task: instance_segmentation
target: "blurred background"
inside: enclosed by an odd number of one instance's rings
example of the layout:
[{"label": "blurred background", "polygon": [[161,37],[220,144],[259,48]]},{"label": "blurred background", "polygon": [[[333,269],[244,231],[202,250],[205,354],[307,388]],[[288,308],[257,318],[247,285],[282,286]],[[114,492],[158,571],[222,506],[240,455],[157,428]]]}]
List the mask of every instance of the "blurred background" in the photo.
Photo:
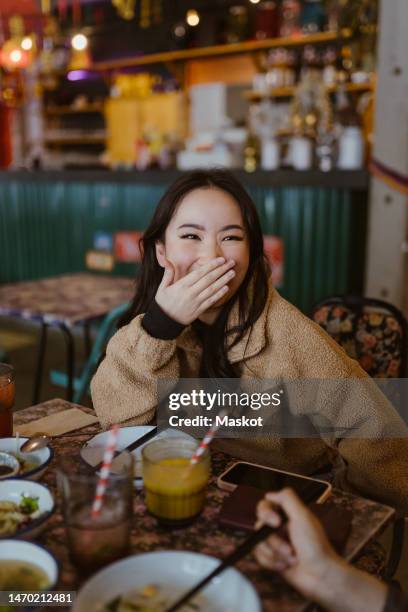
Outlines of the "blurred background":
[{"label": "blurred background", "polygon": [[[4,358],[15,362],[21,377],[16,406],[28,405],[38,349],[39,326],[50,303],[35,304],[38,284],[13,302],[11,286],[77,273],[134,279],[140,259],[138,242],[162,193],[177,176],[192,169],[219,166],[231,168],[252,194],[261,218],[266,252],[278,290],[311,317],[314,306],[330,296],[364,296],[381,300],[408,314],[407,235],[408,155],[408,41],[403,27],[408,21],[408,6],[405,0],[223,0],[0,0],[0,322],[0,347]],[[52,324],[44,371],[65,363],[65,339]],[[60,302],[79,302],[78,291],[59,295]],[[81,336],[73,323],[73,337],[80,355],[84,349]],[[57,394],[46,376],[44,396]],[[91,312],[91,339],[97,333]],[[82,294],[97,291],[92,284]]]}]

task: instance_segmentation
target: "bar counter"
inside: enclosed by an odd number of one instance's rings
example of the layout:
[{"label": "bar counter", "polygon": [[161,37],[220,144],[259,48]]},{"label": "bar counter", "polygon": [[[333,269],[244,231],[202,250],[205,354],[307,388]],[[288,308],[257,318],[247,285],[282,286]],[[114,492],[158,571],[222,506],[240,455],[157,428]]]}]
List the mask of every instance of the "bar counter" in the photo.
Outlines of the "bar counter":
[{"label": "bar counter", "polygon": [[[11,171],[0,171],[0,184],[17,181],[22,182],[89,182],[94,181],[102,183],[113,183],[159,184],[168,185],[186,172],[176,170],[150,170],[144,171],[108,170],[74,170],[50,171],[9,170]],[[286,170],[266,171],[259,170],[253,173],[249,173],[242,170],[237,170],[233,172],[237,178],[247,186],[278,187],[290,186],[301,187],[344,188],[350,190],[367,191],[369,175],[365,170],[352,171],[342,170],[336,170],[329,172],[322,172],[317,170],[303,171]]]},{"label": "bar counter", "polygon": [[[167,186],[184,173],[174,170],[163,171],[153,170],[144,172],[96,170],[38,171],[0,171],[0,283],[28,280],[85,270],[85,252],[93,247],[95,232],[144,231],[157,203]],[[280,170],[275,172],[259,171],[249,174],[239,170],[234,173],[248,189],[258,209],[264,234],[281,238],[283,247],[283,282],[279,288],[282,294],[307,313],[318,300],[331,295],[361,291],[363,283],[368,191],[369,178],[366,171],[335,171],[329,172]],[[115,266],[114,274],[134,276],[136,265],[121,263]]]}]

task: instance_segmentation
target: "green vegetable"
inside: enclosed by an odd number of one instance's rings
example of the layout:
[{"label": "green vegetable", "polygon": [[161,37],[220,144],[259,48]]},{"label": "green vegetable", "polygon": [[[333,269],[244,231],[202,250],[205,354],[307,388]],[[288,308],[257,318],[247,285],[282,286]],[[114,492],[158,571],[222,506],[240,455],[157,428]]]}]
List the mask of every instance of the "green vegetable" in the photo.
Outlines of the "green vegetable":
[{"label": "green vegetable", "polygon": [[23,514],[31,514],[38,510],[39,508],[38,497],[34,498],[35,497],[26,496],[25,497],[23,493],[22,498],[22,499],[20,503],[20,509]]}]

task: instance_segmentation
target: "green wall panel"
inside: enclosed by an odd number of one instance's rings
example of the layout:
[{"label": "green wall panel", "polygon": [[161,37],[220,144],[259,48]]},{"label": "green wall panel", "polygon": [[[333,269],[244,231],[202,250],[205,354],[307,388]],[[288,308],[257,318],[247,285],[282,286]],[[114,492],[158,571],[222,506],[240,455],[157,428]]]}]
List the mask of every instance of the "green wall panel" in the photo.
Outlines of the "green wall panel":
[{"label": "green wall panel", "polygon": [[[0,184],[0,283],[38,278],[85,269],[85,252],[93,246],[94,232],[101,230],[109,232],[134,229],[143,230],[147,225],[165,186],[148,184],[85,182],[10,182]],[[257,206],[264,233],[283,237],[285,253],[284,284],[280,292],[307,313],[316,301],[329,295],[361,290],[364,266],[366,194],[360,192],[358,196],[345,189],[302,187],[252,187],[248,188]],[[122,264],[115,269],[115,274],[135,274],[134,266]]]}]

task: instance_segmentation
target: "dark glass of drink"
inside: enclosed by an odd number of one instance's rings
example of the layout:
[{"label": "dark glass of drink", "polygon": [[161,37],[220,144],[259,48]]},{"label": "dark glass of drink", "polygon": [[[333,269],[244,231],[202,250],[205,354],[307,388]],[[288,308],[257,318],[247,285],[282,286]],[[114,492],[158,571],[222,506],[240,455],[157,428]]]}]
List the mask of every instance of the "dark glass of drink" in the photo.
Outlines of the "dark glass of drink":
[{"label": "dark glass of drink", "polygon": [[0,437],[9,437],[13,435],[13,414],[12,409],[14,404],[15,392],[14,370],[12,366],[8,364],[0,363]]},{"label": "dark glass of drink", "polygon": [[[79,575],[89,576],[104,566],[128,555],[130,551],[130,535],[133,506],[133,491],[134,467],[132,454],[124,452],[113,462],[103,499],[101,510],[97,516],[91,515],[99,473],[95,473],[80,457],[64,456],[58,461],[57,476],[59,488],[62,494],[63,512],[70,555],[73,563]],[[102,458],[104,448],[96,450]]]}]

